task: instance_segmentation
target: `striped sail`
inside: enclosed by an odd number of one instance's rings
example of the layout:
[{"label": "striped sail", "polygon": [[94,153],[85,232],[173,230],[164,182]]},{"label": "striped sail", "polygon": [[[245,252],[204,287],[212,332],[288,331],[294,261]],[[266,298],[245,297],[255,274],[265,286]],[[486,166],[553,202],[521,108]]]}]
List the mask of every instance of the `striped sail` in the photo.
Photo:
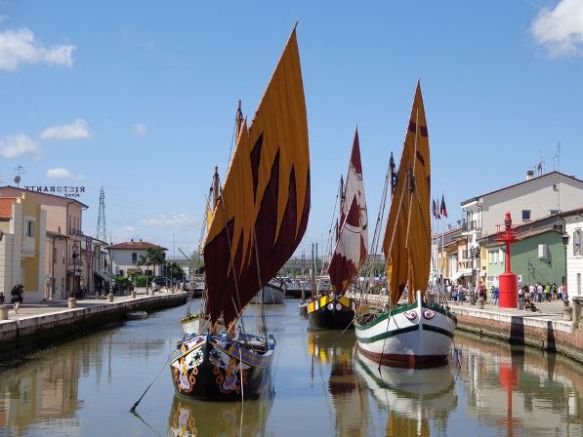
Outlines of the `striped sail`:
[{"label": "striped sail", "polygon": [[430,156],[427,126],[420,84],[418,82],[404,143],[383,244],[383,249],[386,261],[387,279],[392,303],[396,304],[407,286],[409,291],[409,300],[412,300],[416,290],[426,290],[429,276],[431,247],[430,196]]},{"label": "striped sail", "polygon": [[310,203],[310,184],[307,117],[296,33],[294,28],[250,126],[242,122],[235,150],[218,203],[215,208],[204,250],[204,255],[208,293],[206,311],[215,323],[222,313],[226,325],[235,320],[248,302],[278,271],[293,253],[301,240],[307,226]]},{"label": "striped sail", "polygon": [[366,258],[368,243],[368,223],[364,188],[359,143],[358,131],[356,129],[343,195],[343,200],[341,204],[339,233],[334,252],[332,256],[328,270],[333,290],[338,293],[343,293],[356,275]]}]

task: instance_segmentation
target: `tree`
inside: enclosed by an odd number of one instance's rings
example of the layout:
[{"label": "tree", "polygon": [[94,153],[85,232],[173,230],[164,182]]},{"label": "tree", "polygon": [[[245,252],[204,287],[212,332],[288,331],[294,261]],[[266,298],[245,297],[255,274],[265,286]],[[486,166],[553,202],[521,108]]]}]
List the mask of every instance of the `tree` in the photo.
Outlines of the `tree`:
[{"label": "tree", "polygon": [[169,266],[168,275],[171,278],[176,280],[181,281],[184,279],[184,272],[182,268],[175,262],[171,262]]},{"label": "tree", "polygon": [[147,264],[154,266],[154,273],[155,275],[156,266],[165,264],[166,255],[165,251],[161,248],[148,248],[146,254]]}]

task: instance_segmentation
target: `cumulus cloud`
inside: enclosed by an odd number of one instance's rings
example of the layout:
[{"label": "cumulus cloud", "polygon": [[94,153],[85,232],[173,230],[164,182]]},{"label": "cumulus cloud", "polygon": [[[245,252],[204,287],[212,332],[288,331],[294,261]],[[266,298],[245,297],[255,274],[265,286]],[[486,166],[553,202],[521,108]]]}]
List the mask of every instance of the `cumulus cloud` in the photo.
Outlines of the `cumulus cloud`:
[{"label": "cumulus cloud", "polygon": [[42,153],[39,144],[25,134],[18,134],[16,135],[6,136],[0,139],[0,153],[4,158],[11,159],[23,156],[31,155],[37,159],[42,158]]},{"label": "cumulus cloud", "polygon": [[182,213],[177,213],[173,214],[165,214],[155,217],[148,218],[141,221],[141,224],[156,227],[181,226],[195,226],[197,221],[195,217]]},{"label": "cumulus cloud", "polygon": [[537,43],[546,49],[549,55],[553,58],[579,56],[583,55],[583,0],[560,0],[558,4],[552,9],[545,7],[541,10],[531,25],[531,31]]},{"label": "cumulus cloud", "polygon": [[0,70],[16,70],[22,64],[31,64],[42,63],[59,66],[72,67],[73,63],[73,53],[77,47],[68,44],[45,47],[41,42],[37,41],[32,31],[26,28],[15,30],[6,30],[0,31]]},{"label": "cumulus cloud", "polygon": [[80,174],[75,174],[68,170],[64,168],[52,168],[47,170],[46,175],[49,179],[66,180],[80,180],[84,179],[84,176]]},{"label": "cumulus cloud", "polygon": [[147,130],[148,130],[146,125],[139,123],[138,124],[134,124],[132,127],[132,133],[137,136],[144,136],[147,134]]},{"label": "cumulus cloud", "polygon": [[88,123],[82,119],[77,119],[72,123],[67,125],[55,126],[45,129],[41,134],[41,139],[65,140],[82,139],[86,139],[91,136]]}]

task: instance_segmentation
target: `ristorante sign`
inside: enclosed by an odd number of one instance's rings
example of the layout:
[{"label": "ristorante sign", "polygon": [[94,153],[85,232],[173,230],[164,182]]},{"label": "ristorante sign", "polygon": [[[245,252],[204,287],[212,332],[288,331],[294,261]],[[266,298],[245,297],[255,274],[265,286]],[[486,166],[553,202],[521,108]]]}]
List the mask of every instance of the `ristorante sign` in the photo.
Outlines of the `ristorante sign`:
[{"label": "ristorante sign", "polygon": [[82,194],[85,194],[85,186],[69,186],[65,185],[61,186],[48,186],[40,185],[38,186],[24,186],[23,188],[27,190],[36,192],[52,194],[58,195],[66,197],[73,198],[81,197]]}]

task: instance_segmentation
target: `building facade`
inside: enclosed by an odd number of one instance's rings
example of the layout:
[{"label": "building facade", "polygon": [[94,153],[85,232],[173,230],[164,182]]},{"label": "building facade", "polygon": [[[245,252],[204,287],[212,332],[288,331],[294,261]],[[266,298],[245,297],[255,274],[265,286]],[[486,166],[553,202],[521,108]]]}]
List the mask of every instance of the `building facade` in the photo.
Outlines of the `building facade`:
[{"label": "building facade", "polygon": [[45,280],[45,246],[46,212],[42,210],[40,205],[33,196],[29,196],[25,193],[13,196],[1,196],[0,201],[0,229],[2,233],[2,239],[0,243],[0,291],[3,291],[7,301],[10,299],[10,292],[15,285],[21,284],[25,287],[23,297],[24,301],[37,301],[42,300]]},{"label": "building facade", "polygon": [[[43,278],[34,285],[38,288],[33,293],[40,299],[64,299],[79,294],[84,287],[84,283],[90,274],[85,264],[81,262],[84,237],[82,231],[82,212],[88,207],[82,203],[73,199],[42,192],[37,192],[10,186],[1,186],[0,191],[0,198],[18,198],[23,196],[40,206],[40,211],[44,212],[44,226],[40,220],[39,223],[44,228],[39,235],[44,243],[38,245],[38,259],[43,265]],[[10,249],[10,253],[18,259],[18,246],[14,250]]]},{"label": "building facade", "polygon": [[108,248],[111,260],[112,272],[113,276],[119,276],[126,277],[132,274],[140,274],[154,276],[160,275],[163,269],[163,264],[148,264],[148,249],[159,249],[165,251],[168,249],[152,243],[140,241],[135,242],[133,239],[129,242],[125,242],[117,244],[111,245]]}]

